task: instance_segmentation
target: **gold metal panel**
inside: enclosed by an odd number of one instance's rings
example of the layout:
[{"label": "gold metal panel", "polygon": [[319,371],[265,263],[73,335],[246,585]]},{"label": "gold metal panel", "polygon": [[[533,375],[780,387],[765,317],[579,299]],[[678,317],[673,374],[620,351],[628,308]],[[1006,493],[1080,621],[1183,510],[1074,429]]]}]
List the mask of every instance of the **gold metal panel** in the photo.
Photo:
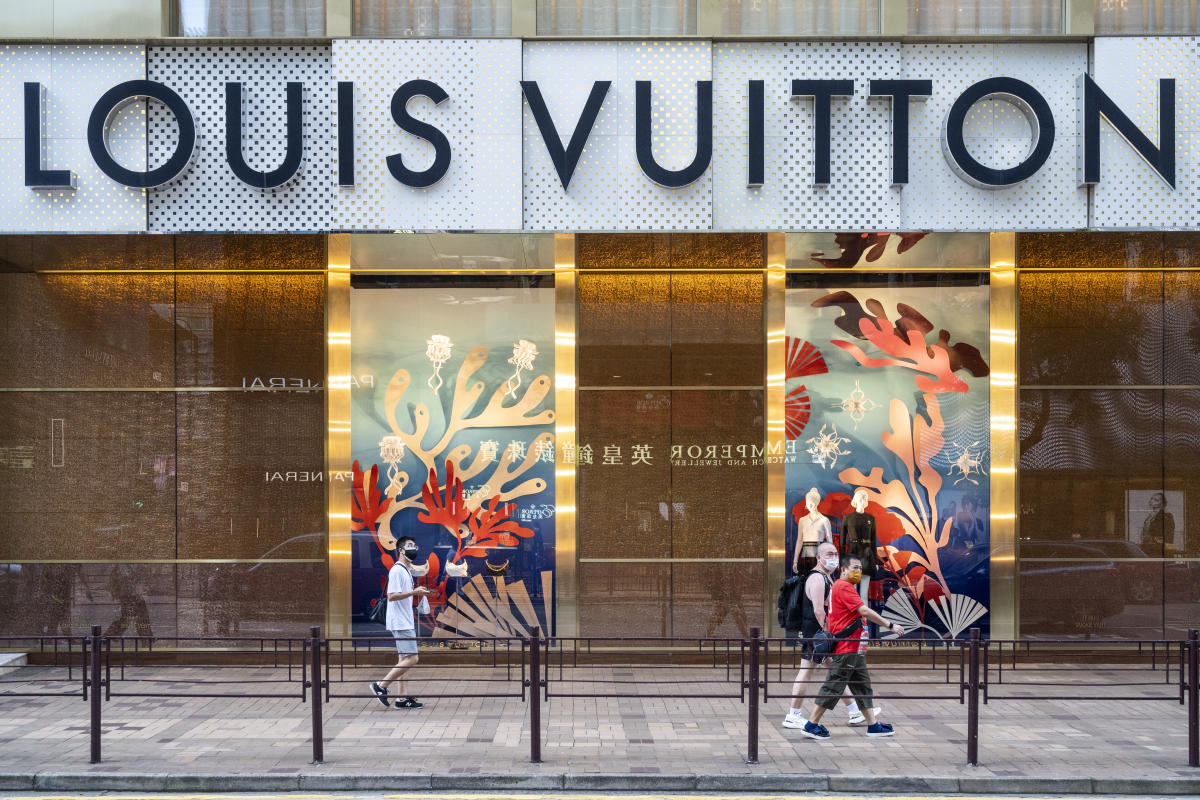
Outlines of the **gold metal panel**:
[{"label": "gold metal panel", "polygon": [[352,633],[351,576],[352,561],[351,512],[351,481],[331,479],[336,474],[351,471],[351,394],[350,263],[350,234],[333,234],[328,237],[328,272],[326,278],[326,430],[325,464],[327,479],[328,550],[329,566],[327,576],[326,631],[329,636],[348,636]]},{"label": "gold metal panel", "polygon": [[[163,36],[163,6],[160,0],[105,0],[99,3],[94,0],[52,0],[53,16],[53,37],[58,38],[107,38],[122,39]],[[8,5],[25,11],[40,4],[15,3]]]},{"label": "gold metal panel", "polygon": [[[555,435],[559,453],[570,444],[573,451],[576,444],[576,301],[575,236],[571,234],[557,234],[555,240]],[[555,494],[556,578],[554,602],[555,633],[560,636],[577,636],[579,628],[576,516],[576,465],[559,462],[556,466]]]},{"label": "gold metal panel", "polygon": [[990,383],[991,424],[991,459],[990,498],[991,502],[990,627],[992,638],[1016,639],[1019,617],[1019,595],[1016,579],[1018,528],[1017,514],[1018,502],[1016,467],[1018,454],[1017,413],[1017,328],[1016,237],[1015,233],[992,233],[991,238],[990,327],[991,378]]},{"label": "gold metal panel", "polygon": [[325,16],[326,22],[325,35],[329,37],[349,37],[354,35],[353,26],[353,0],[325,0]]},{"label": "gold metal panel", "polygon": [[[764,311],[766,350],[766,453],[782,452],[785,436],[784,402],[785,396],[785,381],[786,233],[767,234],[766,270],[764,280]],[[766,534],[766,557],[763,630],[774,636],[783,636],[772,613],[772,594],[783,581],[785,572],[785,531],[786,513],[785,490],[785,466],[781,459],[776,463],[767,458],[764,467],[766,486],[765,530]]]}]

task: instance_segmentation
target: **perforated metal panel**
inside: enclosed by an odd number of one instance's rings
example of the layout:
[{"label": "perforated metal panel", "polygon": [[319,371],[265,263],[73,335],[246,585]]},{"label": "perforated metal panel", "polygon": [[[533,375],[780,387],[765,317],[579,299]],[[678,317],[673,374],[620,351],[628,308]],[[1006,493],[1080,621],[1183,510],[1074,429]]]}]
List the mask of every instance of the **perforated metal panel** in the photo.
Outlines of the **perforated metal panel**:
[{"label": "perforated metal panel", "polygon": [[529,42],[524,47],[524,80],[536,80],[565,145],[571,136],[595,80],[609,80],[613,82],[568,190],[564,192],[527,103],[524,115],[524,223],[526,230],[707,230],[712,224],[712,169],[690,186],[674,189],[660,186],[644,175],[637,163],[635,145],[635,81],[652,80],[654,155],[659,165],[674,171],[688,166],[696,153],[696,81],[712,79],[711,49],[709,42],[657,41],[622,42]]},{"label": "perforated metal panel", "polygon": [[[140,45],[0,45],[0,161],[0,231],[138,232],[146,229],[146,200],[143,191],[124,187],[105,176],[94,164],[86,140],[87,123],[94,103],[111,87],[124,81],[145,78],[145,51]],[[44,85],[42,127],[44,168],[69,170],[76,174],[75,190],[34,190],[24,186],[24,121],[23,82],[36,81]],[[145,128],[144,105],[134,103],[121,110],[110,124],[108,146],[117,161],[130,169],[145,169]]]},{"label": "perforated metal panel", "polygon": [[[336,180],[333,168],[333,87],[330,77],[330,48],[326,46],[222,46],[214,47],[152,47],[148,53],[148,76],[173,88],[188,105],[197,127],[197,147],[188,171],[170,185],[150,191],[149,218],[151,231],[251,231],[264,232],[326,230],[331,226],[332,196]],[[225,153],[225,82],[243,82],[243,150],[247,165],[259,170],[275,169],[285,157],[286,82],[297,81],[304,83],[304,153],[299,176],[278,189],[260,190],[240,182],[229,168]],[[178,133],[174,118],[162,105],[150,103],[148,150],[151,168],[163,164],[175,150]]]},{"label": "perforated metal panel", "polygon": [[[414,40],[355,40],[335,40],[333,63],[334,80],[355,82],[355,186],[336,189],[335,228],[356,230],[439,229],[511,230],[521,228],[521,137],[520,108],[521,42],[517,40],[474,39]],[[449,99],[439,106],[421,97],[409,103],[409,113],[445,132],[453,151],[448,174],[434,186],[418,190],[400,184],[387,169],[386,157],[399,152],[408,168],[422,171],[433,163],[434,149],[428,142],[401,130],[389,114],[392,95],[404,82],[416,79],[432,80],[448,93]]]},{"label": "perforated metal panel", "polygon": [[[1086,225],[1087,195],[1074,184],[1074,77],[1086,69],[1086,48],[1082,45],[949,44],[740,42],[716,44],[714,51],[717,143],[715,149],[714,229],[723,230],[760,229],[975,230],[1073,228]],[[1052,108],[1059,131],[1050,159],[1035,177],[1015,187],[992,190],[974,187],[955,175],[942,154],[942,124],[954,100],[974,82],[997,75],[1015,76],[1038,88]],[[965,132],[969,149],[982,163],[1003,168],[1019,163],[1030,148],[1030,130],[1023,114],[1008,102],[990,101],[977,104],[968,116]],[[910,106],[910,182],[902,189],[891,186],[891,101],[868,98],[870,78],[932,79],[934,96]],[[831,184],[813,186],[813,101],[790,99],[790,80],[795,77],[855,80],[855,97],[832,101]],[[757,188],[746,186],[748,80],[766,79],[766,184]]]},{"label": "perforated metal panel", "polygon": [[1200,37],[1152,37],[1148,38],[1102,38],[1095,41],[1095,81],[1157,146],[1159,142],[1159,78],[1176,78],[1176,187],[1173,191],[1106,122],[1101,122],[1101,180],[1094,188],[1092,225],[1096,227],[1135,228],[1200,228]]}]

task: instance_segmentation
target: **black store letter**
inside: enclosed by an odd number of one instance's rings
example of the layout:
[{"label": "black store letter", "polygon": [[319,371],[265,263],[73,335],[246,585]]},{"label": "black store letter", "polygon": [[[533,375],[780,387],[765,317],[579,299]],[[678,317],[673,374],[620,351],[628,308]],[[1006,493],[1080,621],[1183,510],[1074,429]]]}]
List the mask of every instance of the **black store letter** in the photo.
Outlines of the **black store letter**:
[{"label": "black store letter", "polygon": [[[1044,97],[1031,85],[1012,77],[995,77],[980,81],[965,90],[954,103],[948,113],[943,126],[943,152],[951,168],[967,182],[982,188],[1000,188],[1017,184],[1033,176],[1043,165],[1051,153],[1055,136],[1055,125],[1052,113]],[[971,156],[966,147],[964,132],[966,116],[974,104],[988,97],[997,97],[1013,103],[1024,113],[1032,130],[1033,140],[1030,150],[1025,159],[1015,167],[1004,169],[986,167]]]},{"label": "black store letter", "polygon": [[591,92],[566,148],[562,146],[562,141],[536,81],[519,81],[564,190],[567,190],[612,81],[595,81]]},{"label": "black store letter", "polygon": [[260,189],[273,189],[282,186],[294,178],[299,170],[303,155],[303,83],[289,81],[286,86],[286,149],[283,163],[274,170],[264,172],[250,167],[244,159],[242,136],[243,132],[242,95],[243,87],[241,82],[225,82],[226,113],[226,158],[231,169],[237,178],[247,185]]},{"label": "black store letter", "polygon": [[407,82],[397,89],[391,100],[391,114],[398,126],[404,131],[429,141],[435,149],[435,157],[433,165],[425,171],[415,171],[405,168],[401,154],[388,155],[386,162],[389,171],[400,183],[413,188],[423,188],[435,185],[445,176],[451,161],[451,147],[446,135],[433,126],[414,118],[408,113],[407,104],[413,97],[422,96],[430,99],[438,106],[450,97],[441,87],[429,80],[420,79]]},{"label": "black store letter", "polygon": [[805,80],[793,79],[791,93],[793,97],[811,97],[814,102],[814,146],[815,168],[814,185],[829,185],[831,178],[831,101],[834,96],[848,97],[854,94],[854,82],[849,80],[815,79]]},{"label": "black store letter", "polygon": [[1088,75],[1084,74],[1081,79],[1081,96],[1084,130],[1084,145],[1083,184],[1095,184],[1100,182],[1100,116],[1104,116],[1118,133],[1159,176],[1170,188],[1175,189],[1175,79],[1159,79],[1159,129],[1160,145],[1156,148],[1149,139]]},{"label": "black store letter", "polygon": [[75,189],[75,175],[68,170],[47,170],[42,167],[41,129],[44,93],[42,85],[37,82],[24,82],[24,160],[25,186],[34,189]]},{"label": "black store letter", "polygon": [[[87,127],[88,145],[93,159],[101,171],[114,181],[131,188],[153,188],[167,184],[179,176],[190,163],[196,144],[196,127],[190,111],[180,96],[164,84],[149,80],[132,80],[117,85],[102,95],[92,110]],[[127,103],[142,97],[160,101],[175,115],[179,133],[179,139],[175,151],[163,165],[148,171],[129,170],[115,161],[107,147],[107,130],[113,116]]]},{"label": "black store letter", "polygon": [[869,92],[870,97],[890,96],[892,104],[892,186],[908,184],[909,150],[909,109],[911,99],[924,100],[932,94],[932,80],[871,80]]},{"label": "black store letter", "polygon": [[697,81],[696,153],[692,162],[682,170],[674,171],[663,168],[654,160],[652,144],[651,82],[638,80],[636,84],[636,156],[642,171],[655,183],[668,188],[679,188],[689,185],[699,179],[709,167],[712,154],[712,81]]}]

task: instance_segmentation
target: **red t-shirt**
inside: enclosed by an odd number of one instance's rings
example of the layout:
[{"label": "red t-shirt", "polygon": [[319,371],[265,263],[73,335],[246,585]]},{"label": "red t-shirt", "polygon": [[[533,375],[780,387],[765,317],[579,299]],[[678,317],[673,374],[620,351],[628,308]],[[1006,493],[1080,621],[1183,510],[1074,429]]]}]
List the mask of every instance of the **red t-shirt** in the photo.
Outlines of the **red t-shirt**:
[{"label": "red t-shirt", "polygon": [[[860,617],[858,610],[863,604],[857,587],[844,579],[839,579],[833,585],[830,596],[830,606],[828,618],[828,629],[830,633],[837,634]],[[854,633],[836,644],[833,653],[838,654],[857,652],[860,644],[858,634]]]}]

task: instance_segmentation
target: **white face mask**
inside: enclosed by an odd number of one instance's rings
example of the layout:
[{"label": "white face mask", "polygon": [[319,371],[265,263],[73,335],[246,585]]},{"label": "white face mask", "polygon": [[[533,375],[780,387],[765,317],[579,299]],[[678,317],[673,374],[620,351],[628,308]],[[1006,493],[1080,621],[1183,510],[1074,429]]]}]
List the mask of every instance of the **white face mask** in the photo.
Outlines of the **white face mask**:
[{"label": "white face mask", "polygon": [[822,566],[827,570],[831,572],[836,570],[839,565],[839,559],[836,557],[831,557],[822,560]]}]

